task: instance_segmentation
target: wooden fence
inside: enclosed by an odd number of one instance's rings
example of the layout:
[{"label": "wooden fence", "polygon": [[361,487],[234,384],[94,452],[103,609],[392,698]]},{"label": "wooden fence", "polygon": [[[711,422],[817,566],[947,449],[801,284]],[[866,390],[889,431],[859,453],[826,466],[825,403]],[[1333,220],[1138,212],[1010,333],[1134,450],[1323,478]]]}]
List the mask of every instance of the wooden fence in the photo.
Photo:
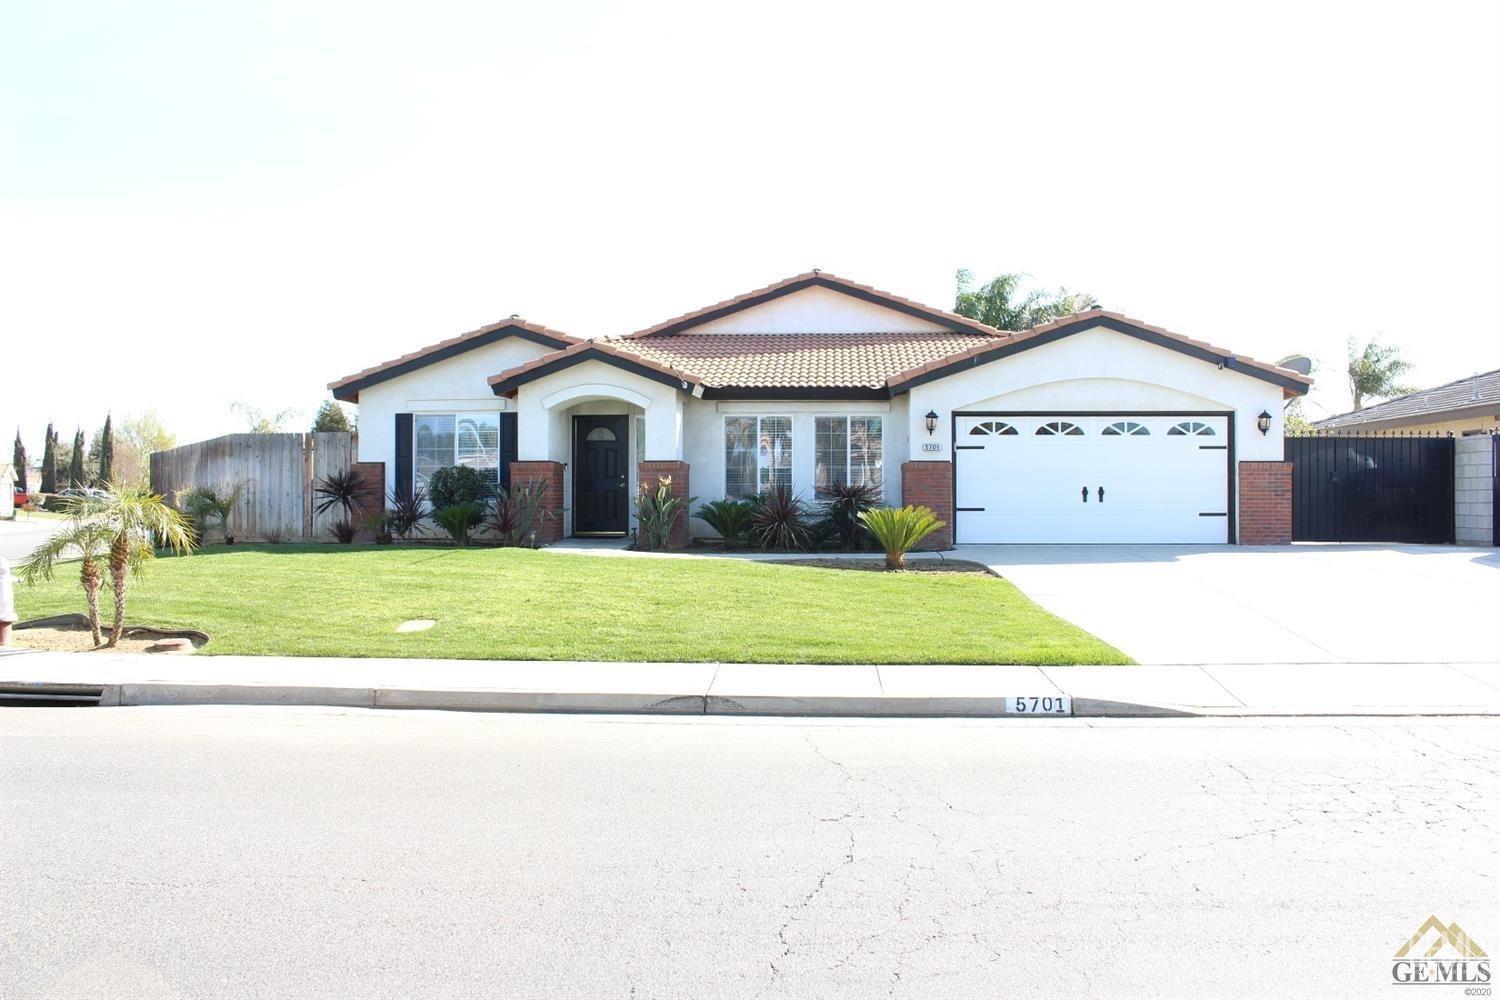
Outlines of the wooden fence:
[{"label": "wooden fence", "polygon": [[[330,524],[342,515],[331,511],[315,516],[314,485],[331,474],[355,467],[355,436],[348,432],[318,432],[314,433],[232,434],[151,454],[150,479],[152,489],[171,498],[179,491],[194,487],[210,487],[223,494],[240,488],[240,499],[229,519],[228,533],[246,541],[278,537],[291,540],[327,537]],[[383,465],[369,462],[358,467],[374,489],[383,489]]]}]

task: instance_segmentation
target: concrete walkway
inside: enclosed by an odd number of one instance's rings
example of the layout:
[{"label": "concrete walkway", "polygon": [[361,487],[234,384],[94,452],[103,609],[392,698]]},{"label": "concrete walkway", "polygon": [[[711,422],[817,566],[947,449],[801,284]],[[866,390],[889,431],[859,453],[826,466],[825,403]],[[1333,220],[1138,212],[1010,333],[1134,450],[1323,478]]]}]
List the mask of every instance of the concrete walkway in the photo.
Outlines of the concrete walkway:
[{"label": "concrete walkway", "polygon": [[1079,716],[1262,715],[1500,715],[1500,664],[1316,664],[1099,666],[1042,667],[1007,665],[806,665],[480,661],[42,653],[0,654],[0,697],[19,691],[45,695],[79,687],[97,687],[103,704],[261,704],[500,711],[633,712],[677,714],[867,716],[998,716],[1016,714],[1069,714]]}]

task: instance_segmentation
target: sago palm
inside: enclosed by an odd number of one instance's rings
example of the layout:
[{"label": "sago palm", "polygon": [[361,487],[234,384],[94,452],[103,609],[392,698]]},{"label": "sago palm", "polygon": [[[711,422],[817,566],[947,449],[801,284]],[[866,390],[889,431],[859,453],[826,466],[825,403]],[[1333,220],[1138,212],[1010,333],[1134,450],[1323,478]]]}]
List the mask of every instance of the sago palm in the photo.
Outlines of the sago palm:
[{"label": "sago palm", "polygon": [[51,579],[59,564],[66,558],[80,558],[80,582],[85,593],[90,630],[95,647],[102,643],[98,594],[103,581],[102,561],[107,560],[112,534],[98,516],[99,496],[91,491],[85,496],[65,499],[61,512],[67,517],[66,522],[24,560],[19,567],[19,577],[25,584],[34,586],[38,581]]},{"label": "sago palm", "polygon": [[103,492],[97,501],[96,518],[109,535],[108,566],[114,601],[114,616],[108,646],[116,646],[123,632],[128,577],[141,572],[146,564],[153,560],[157,546],[179,553],[190,551],[193,546],[193,531],[185,517],[147,487],[114,484]]},{"label": "sago palm", "polygon": [[905,554],[929,535],[943,527],[945,522],[938,519],[932,510],[924,506],[905,506],[900,508],[876,508],[858,513],[859,519],[884,549],[887,569],[897,570],[905,568]]}]

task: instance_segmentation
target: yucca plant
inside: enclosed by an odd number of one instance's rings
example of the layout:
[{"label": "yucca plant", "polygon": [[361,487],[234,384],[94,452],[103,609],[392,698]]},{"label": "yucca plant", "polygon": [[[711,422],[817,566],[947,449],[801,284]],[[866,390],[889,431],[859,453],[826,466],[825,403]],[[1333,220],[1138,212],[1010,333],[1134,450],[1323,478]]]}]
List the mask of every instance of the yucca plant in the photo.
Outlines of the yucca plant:
[{"label": "yucca plant", "polygon": [[860,514],[879,505],[881,501],[881,488],[874,484],[850,484],[836,482],[816,487],[815,493],[825,515],[838,535],[841,547],[847,551],[859,548],[861,529]]},{"label": "yucca plant", "polygon": [[905,555],[926,537],[944,526],[931,509],[924,506],[904,506],[899,508],[879,507],[860,513],[859,519],[885,551],[886,568],[894,570],[905,569]]},{"label": "yucca plant", "polygon": [[542,508],[548,484],[538,481],[527,481],[514,484],[508,491],[501,486],[495,490],[495,504],[484,524],[498,535],[502,543],[508,545],[534,545],[534,528],[537,521],[552,517],[552,512]]},{"label": "yucca plant", "polygon": [[336,541],[342,544],[349,544],[353,542],[357,534],[357,527],[347,519],[341,519],[330,524],[330,530]]},{"label": "yucca plant", "polygon": [[739,547],[750,527],[753,508],[751,501],[723,499],[701,505],[694,516],[705,523],[723,538],[726,548],[734,548]]},{"label": "yucca plant", "polygon": [[[336,539],[347,544],[354,539],[353,511],[364,489],[363,479],[356,470],[349,469],[329,474],[315,485],[315,493],[320,498],[314,507],[315,513],[320,514],[336,508],[342,511],[343,516],[340,521],[330,527]],[[341,532],[339,525],[345,526],[348,530]]]},{"label": "yucca plant", "polygon": [[469,544],[472,531],[481,523],[485,512],[485,505],[477,501],[468,501],[447,506],[436,510],[433,514],[433,520],[448,533],[457,544],[464,546]]},{"label": "yucca plant", "polygon": [[776,486],[760,494],[753,502],[750,532],[752,538],[762,549],[790,551],[803,550],[809,546],[812,535],[808,515],[808,505],[787,486]]},{"label": "yucca plant", "polygon": [[425,491],[420,485],[415,487],[392,492],[387,498],[386,525],[393,535],[403,540],[407,539],[428,515],[428,499]]}]

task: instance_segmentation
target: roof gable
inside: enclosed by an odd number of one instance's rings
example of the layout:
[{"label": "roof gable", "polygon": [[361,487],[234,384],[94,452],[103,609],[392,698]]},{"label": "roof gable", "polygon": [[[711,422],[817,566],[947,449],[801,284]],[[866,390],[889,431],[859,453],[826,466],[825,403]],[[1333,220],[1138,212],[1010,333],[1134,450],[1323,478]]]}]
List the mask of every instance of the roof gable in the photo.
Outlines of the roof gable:
[{"label": "roof gable", "polygon": [[332,382],[327,385],[336,400],[357,403],[360,390],[509,337],[516,337],[559,350],[583,342],[579,339],[516,317],[512,317],[440,342],[374,366]]},{"label": "roof gable", "polygon": [[[823,272],[814,270],[694,311],[627,335],[621,339],[710,333],[765,334],[774,333],[818,333],[955,332],[1002,336],[1001,332],[980,322]],[[839,297],[850,300],[847,309],[837,309]],[[821,322],[819,328],[808,328],[808,322]],[[794,301],[781,301],[797,295]]]}]

